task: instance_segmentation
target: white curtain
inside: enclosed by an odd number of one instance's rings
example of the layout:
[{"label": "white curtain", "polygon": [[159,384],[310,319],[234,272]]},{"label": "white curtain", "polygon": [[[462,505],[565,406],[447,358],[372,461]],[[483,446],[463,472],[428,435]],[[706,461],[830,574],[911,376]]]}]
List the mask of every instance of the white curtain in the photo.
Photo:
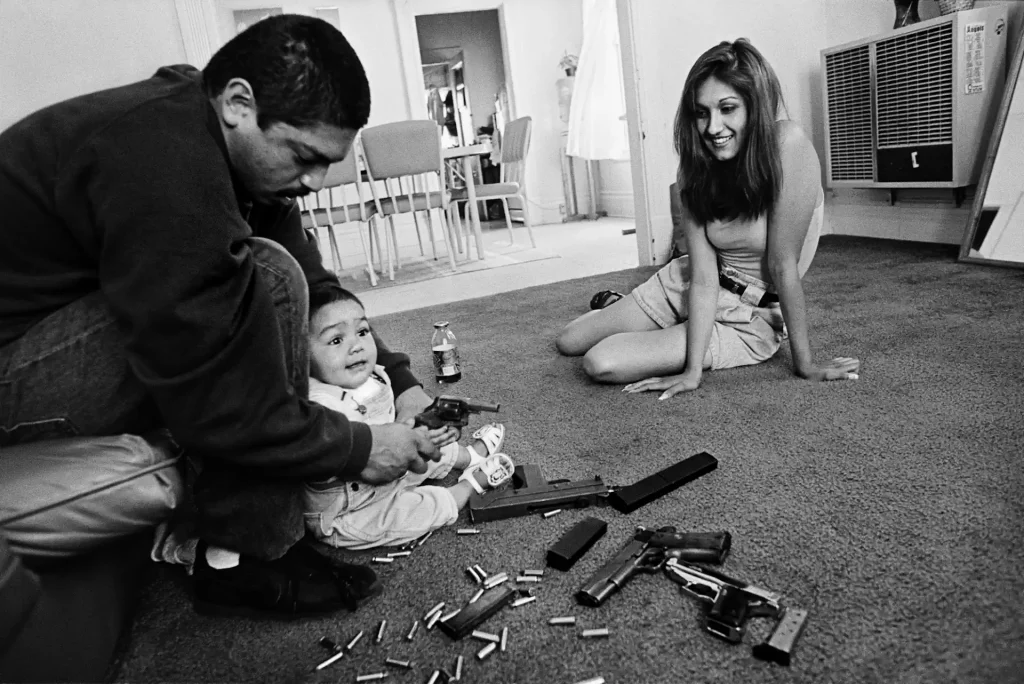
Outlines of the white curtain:
[{"label": "white curtain", "polygon": [[567,148],[567,155],[593,160],[605,159],[618,160],[629,159],[629,152],[617,17],[615,0],[583,0],[583,40],[569,113]]}]

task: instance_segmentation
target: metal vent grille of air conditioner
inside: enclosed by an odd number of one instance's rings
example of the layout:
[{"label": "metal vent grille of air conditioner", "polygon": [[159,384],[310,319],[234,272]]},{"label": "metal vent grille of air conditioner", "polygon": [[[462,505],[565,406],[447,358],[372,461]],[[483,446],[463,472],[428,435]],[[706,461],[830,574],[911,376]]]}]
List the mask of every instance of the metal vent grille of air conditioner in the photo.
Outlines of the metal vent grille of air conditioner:
[{"label": "metal vent grille of air conditioner", "polygon": [[953,67],[953,31],[951,22],[924,30],[907,33],[878,42],[876,46],[876,88],[877,134],[879,148],[946,143],[952,142],[953,130],[953,97],[952,89]]},{"label": "metal vent grille of air conditioner", "polygon": [[826,74],[831,178],[835,181],[860,180],[873,180],[873,162],[871,112],[871,93],[869,47],[865,45],[849,50],[826,55]]}]

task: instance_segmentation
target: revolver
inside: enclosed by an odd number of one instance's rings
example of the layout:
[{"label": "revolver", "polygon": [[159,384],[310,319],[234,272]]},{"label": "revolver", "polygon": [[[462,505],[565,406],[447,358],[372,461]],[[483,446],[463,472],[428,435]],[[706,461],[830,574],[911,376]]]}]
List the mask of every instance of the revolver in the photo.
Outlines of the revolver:
[{"label": "revolver", "polygon": [[577,603],[595,607],[602,605],[608,597],[623,587],[638,572],[653,573],[662,568],[668,561],[680,558],[685,560],[717,564],[723,562],[731,546],[731,536],[730,532],[706,533],[678,533],[674,527],[666,526],[653,531],[640,526],[631,540],[609,561],[593,575],[575,595]]},{"label": "revolver", "polygon": [[740,643],[745,632],[747,619],[757,617],[768,617],[778,621],[770,637],[763,643],[753,648],[753,655],[760,659],[774,661],[784,665],[789,664],[792,651],[803,628],[807,615],[807,611],[784,606],[780,594],[748,584],[711,569],[694,566],[671,557],[664,565],[664,570],[668,577],[679,584],[682,591],[704,602],[712,604],[706,619],[706,629],[712,634],[731,643]]},{"label": "revolver", "polygon": [[470,414],[485,411],[495,413],[499,411],[500,405],[496,403],[482,402],[475,402],[470,399],[444,395],[433,398],[433,402],[421,413],[416,416],[414,426],[425,426],[429,429],[437,429],[448,425],[460,429],[468,425]]}]

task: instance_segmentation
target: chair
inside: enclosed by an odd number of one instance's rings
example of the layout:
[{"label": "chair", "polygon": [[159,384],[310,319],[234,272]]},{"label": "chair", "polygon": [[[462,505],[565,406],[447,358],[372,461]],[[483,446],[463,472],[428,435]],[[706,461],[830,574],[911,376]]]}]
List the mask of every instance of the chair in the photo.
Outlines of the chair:
[{"label": "chair", "polygon": [[[506,223],[510,233],[510,241],[515,242],[508,202],[508,198],[517,198],[521,206],[524,221],[533,247],[537,247],[533,234],[525,188],[525,163],[530,143],[532,124],[532,117],[526,116],[512,121],[506,124],[501,139],[500,156],[498,162],[500,166],[500,179],[498,183],[483,184],[474,188],[477,200],[483,204],[487,200],[500,199],[503,205]],[[452,191],[452,203],[468,202],[468,190],[461,188]]]},{"label": "chair", "polygon": [[[398,260],[398,244],[394,221],[394,215],[409,213],[425,212],[430,240],[435,245],[431,210],[438,210],[450,265],[453,271],[457,269],[453,251],[450,230],[445,214],[450,202],[450,195],[447,191],[441,153],[441,131],[437,123],[431,120],[412,120],[390,123],[364,129],[361,135],[362,148],[377,214],[388,219],[395,258],[393,262],[388,248],[389,276],[393,281],[395,264]],[[383,194],[379,193],[378,182],[383,186]]]},{"label": "chair", "polygon": [[[336,224],[358,222],[367,224],[370,241],[370,250],[360,228],[358,232],[366,261],[366,268],[372,287],[377,285],[377,276],[372,263],[372,246],[375,239],[380,254],[380,239],[373,222],[376,206],[375,201],[363,199],[362,177],[358,164],[358,155],[359,144],[357,139],[348,156],[342,161],[331,165],[324,179],[323,188],[318,192],[301,199],[303,227],[316,233],[319,228],[327,228],[333,267],[336,272],[343,270],[335,230]],[[355,186],[357,202],[349,204],[347,188],[350,184]]]}]

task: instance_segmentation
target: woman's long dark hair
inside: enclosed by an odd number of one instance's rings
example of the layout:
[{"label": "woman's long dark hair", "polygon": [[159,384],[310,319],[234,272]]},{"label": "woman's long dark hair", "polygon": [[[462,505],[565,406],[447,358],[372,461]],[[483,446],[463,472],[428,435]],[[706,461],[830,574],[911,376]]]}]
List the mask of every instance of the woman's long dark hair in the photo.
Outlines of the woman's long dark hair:
[{"label": "woman's long dark hair", "polygon": [[[677,179],[683,204],[698,223],[705,224],[714,220],[741,217],[753,218],[770,212],[777,200],[782,181],[782,170],[775,123],[782,101],[781,86],[774,71],[758,50],[747,39],[741,38],[732,43],[723,42],[705,52],[692,67],[685,82],[674,125],[674,144],[680,160]],[[742,97],[748,113],[745,139],[736,158],[725,162],[715,159],[708,150],[697,128],[697,91],[709,77],[714,77],[736,90]]]}]

